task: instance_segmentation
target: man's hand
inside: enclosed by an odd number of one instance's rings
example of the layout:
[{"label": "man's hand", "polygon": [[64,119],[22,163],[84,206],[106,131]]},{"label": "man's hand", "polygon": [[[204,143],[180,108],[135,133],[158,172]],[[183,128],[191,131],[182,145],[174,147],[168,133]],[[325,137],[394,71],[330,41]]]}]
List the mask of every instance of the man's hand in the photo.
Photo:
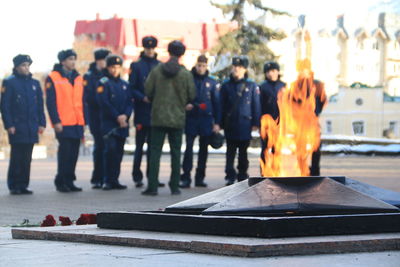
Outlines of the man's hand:
[{"label": "man's hand", "polygon": [[39,126],[38,131],[39,134],[43,134],[43,133],[45,129],[45,127],[41,126]]},{"label": "man's hand", "polygon": [[56,133],[61,133],[63,131],[63,127],[61,123],[56,123],[58,124],[54,124],[54,128]]},{"label": "man's hand", "polygon": [[191,111],[194,107],[192,104],[187,104],[185,108],[186,110],[187,111]]},{"label": "man's hand", "polygon": [[218,133],[220,130],[220,126],[218,124],[214,124],[213,127],[213,132]]},{"label": "man's hand", "polygon": [[127,116],[123,114],[121,116],[120,114],[117,118],[117,120],[121,128],[125,128],[128,127],[127,118]]},{"label": "man's hand", "polygon": [[147,103],[151,103],[151,102],[147,96],[144,96],[143,101],[143,102]]},{"label": "man's hand", "polygon": [[15,127],[11,127],[7,129],[7,130],[9,134],[14,135],[16,131]]}]

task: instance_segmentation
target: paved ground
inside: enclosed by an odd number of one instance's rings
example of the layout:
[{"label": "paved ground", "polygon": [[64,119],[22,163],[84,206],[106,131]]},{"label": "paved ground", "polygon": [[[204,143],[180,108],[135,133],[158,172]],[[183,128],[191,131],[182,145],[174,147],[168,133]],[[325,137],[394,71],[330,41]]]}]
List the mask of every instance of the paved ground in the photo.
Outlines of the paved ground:
[{"label": "paved ground", "polygon": [[[130,189],[121,191],[111,191],[91,190],[90,185],[90,179],[92,164],[89,157],[81,157],[77,167],[78,185],[83,187],[83,192],[65,194],[56,192],[53,184],[53,180],[56,169],[56,159],[36,160],[32,163],[31,187],[34,191],[34,195],[22,196],[9,195],[6,183],[6,176],[8,165],[7,161],[0,161],[0,226],[21,223],[25,218],[34,223],[40,222],[46,215],[78,217],[80,213],[95,213],[101,211],[127,210],[132,211],[164,208],[169,205],[224,186],[224,155],[211,155],[208,163],[207,176],[208,188],[194,188],[183,190],[183,194],[179,196],[171,196],[168,187],[160,189],[159,196],[155,197],[148,197],[140,195],[141,189],[134,188],[131,177],[132,156],[126,155],[123,161],[120,181],[128,185]],[[326,156],[321,159],[322,175],[342,175],[388,189],[400,192],[400,157],[375,157],[353,156]],[[163,155],[160,174],[161,181],[167,182],[170,174],[169,159],[168,155]],[[252,155],[250,161],[250,176],[258,176],[258,161],[256,155]]]},{"label": "paved ground", "polygon": [[[40,265],[55,266],[109,266],[113,264],[120,266],[270,266],[326,266],[385,266],[396,267],[400,266],[400,251],[392,251],[368,253],[261,258],[251,259],[187,253],[183,252],[138,248],[59,242],[20,240],[11,239],[10,227],[0,227],[0,267],[7,266],[36,266]],[[171,196],[167,188],[161,189],[158,197],[145,197],[140,195],[141,190],[133,188],[130,176],[132,156],[125,156],[122,168],[121,182],[129,185],[129,190],[105,192],[90,189],[89,183],[92,164],[89,157],[82,157],[77,167],[78,171],[78,179],[77,184],[84,188],[84,192],[79,193],[63,194],[54,191],[53,180],[57,162],[53,159],[33,161],[32,167],[31,188],[36,192],[32,196],[9,196],[6,186],[7,161],[0,161],[0,226],[19,223],[26,218],[34,223],[40,221],[48,214],[69,216],[76,219],[82,213],[114,210],[142,210],[163,208],[168,205],[218,188],[224,185],[223,172],[224,159],[222,155],[212,155],[209,160],[207,181],[210,186],[206,189],[195,188],[184,190],[182,196]],[[400,157],[329,156],[322,158],[322,175],[343,175],[378,186],[400,192]],[[161,167],[161,180],[167,182],[169,175],[169,157],[164,155]],[[252,155],[250,175],[258,176],[258,164],[256,155]]]}]

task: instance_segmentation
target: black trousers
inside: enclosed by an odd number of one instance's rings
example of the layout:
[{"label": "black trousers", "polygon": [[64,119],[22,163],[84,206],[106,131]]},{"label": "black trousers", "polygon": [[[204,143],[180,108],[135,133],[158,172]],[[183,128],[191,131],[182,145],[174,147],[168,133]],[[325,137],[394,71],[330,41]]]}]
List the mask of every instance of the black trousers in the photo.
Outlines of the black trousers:
[{"label": "black trousers", "polygon": [[11,144],[11,151],[8,171],[8,175],[7,182],[9,190],[26,189],[29,185],[32,154],[34,144]]},{"label": "black trousers", "polygon": [[[247,150],[250,144],[250,140],[239,141],[235,140],[227,140],[226,163],[225,171],[226,175],[225,179],[228,181],[234,181],[236,180],[241,181],[247,179],[249,176],[247,172],[248,171],[249,163],[248,159]],[[237,173],[234,167],[234,162],[236,155],[237,149],[239,153],[238,158],[238,171]]]},{"label": "black trousers", "polygon": [[78,158],[80,145],[80,139],[72,138],[57,138],[59,143],[57,155],[57,161],[58,159],[57,168],[57,174],[55,178],[55,184],[57,187],[61,186],[65,186],[70,187],[73,185],[73,181],[76,180],[75,169]]},{"label": "black trousers", "polygon": [[151,127],[144,127],[139,130],[136,130],[136,134],[135,141],[136,146],[134,155],[133,166],[132,177],[134,182],[141,182],[143,179],[143,174],[140,168],[142,159],[143,151],[143,146],[147,141],[147,149],[146,156],[147,160],[146,175],[148,177],[149,164],[148,164],[150,156],[150,143]]},{"label": "black trousers", "polygon": [[313,176],[320,176],[320,167],[321,149],[320,151],[321,145],[317,150],[312,153],[312,157],[310,171],[310,175]]},{"label": "black trousers", "polygon": [[[206,164],[208,156],[208,147],[210,140],[210,136],[199,136],[199,149],[197,165],[195,176],[195,182],[198,183],[203,181],[205,176]],[[181,181],[191,183],[191,171],[193,167],[193,146],[196,136],[190,135],[186,135],[186,147],[183,160],[182,167],[183,173],[181,176]]]},{"label": "black trousers", "polygon": [[118,179],[119,179],[121,163],[123,157],[125,140],[126,138],[115,136],[112,135],[105,140],[104,161],[104,183],[115,184],[119,183]]},{"label": "black trousers", "polygon": [[103,136],[100,134],[95,134],[94,136],[93,134],[94,141],[93,160],[93,164],[94,168],[92,174],[91,183],[94,184],[99,183],[103,183],[104,175],[104,147],[104,143]]}]

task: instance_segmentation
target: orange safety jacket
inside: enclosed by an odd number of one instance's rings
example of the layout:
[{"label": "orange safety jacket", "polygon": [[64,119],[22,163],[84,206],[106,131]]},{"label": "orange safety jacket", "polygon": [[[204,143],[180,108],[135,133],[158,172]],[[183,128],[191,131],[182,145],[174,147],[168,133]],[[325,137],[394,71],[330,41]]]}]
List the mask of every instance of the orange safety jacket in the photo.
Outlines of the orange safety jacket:
[{"label": "orange safety jacket", "polygon": [[57,110],[59,117],[63,126],[85,125],[84,114],[83,99],[83,95],[84,89],[82,76],[77,76],[74,81],[74,85],[71,84],[67,78],[62,76],[58,71],[52,71],[49,75],[54,85],[56,94],[56,98]]}]

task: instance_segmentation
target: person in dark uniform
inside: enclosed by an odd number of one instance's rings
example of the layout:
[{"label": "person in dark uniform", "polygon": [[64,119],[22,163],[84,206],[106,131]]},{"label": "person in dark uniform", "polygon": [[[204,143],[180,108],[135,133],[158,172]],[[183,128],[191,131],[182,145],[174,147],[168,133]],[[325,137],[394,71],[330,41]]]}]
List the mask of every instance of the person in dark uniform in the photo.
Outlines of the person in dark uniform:
[{"label": "person in dark uniform", "polygon": [[219,85],[216,80],[210,77],[207,68],[207,64],[208,60],[206,56],[200,55],[195,66],[191,70],[196,87],[196,97],[193,102],[187,106],[185,129],[186,141],[186,149],[184,155],[182,167],[183,172],[180,185],[181,188],[189,188],[191,183],[191,172],[193,165],[193,146],[195,138],[199,135],[199,149],[197,166],[195,176],[195,186],[200,187],[205,187],[208,185],[204,182],[207,158],[208,156],[208,147],[212,133],[221,131],[218,123],[220,119],[219,92]]},{"label": "person in dark uniform", "polygon": [[[227,143],[226,161],[225,174],[226,185],[230,185],[234,183],[237,178],[239,182],[248,178],[248,172],[249,163],[247,153],[251,138],[251,132],[258,129],[260,125],[260,93],[257,84],[247,78],[247,68],[249,64],[248,58],[243,56],[232,58],[232,73],[229,79],[222,84],[220,94],[220,99],[222,111],[222,123]],[[234,162],[237,150],[239,151],[238,166],[238,173],[234,167]]]},{"label": "person in dark uniform", "polygon": [[97,102],[96,93],[97,85],[99,81],[104,75],[104,70],[106,67],[106,62],[105,58],[110,54],[109,50],[102,48],[94,51],[95,62],[91,63],[88,72],[84,76],[84,81],[85,99],[88,109],[88,122],[90,130],[94,140],[93,158],[94,168],[92,173],[91,182],[93,190],[102,188],[104,172],[103,160],[104,144],[103,137],[101,131],[100,108]]},{"label": "person in dark uniform", "polygon": [[97,96],[99,100],[102,124],[101,124],[105,147],[104,154],[104,175],[103,190],[121,189],[125,189],[128,187],[119,183],[120,167],[123,156],[125,140],[129,135],[129,126],[128,121],[131,115],[133,107],[132,101],[132,96],[127,82],[120,78],[123,62],[122,58],[116,55],[110,55],[106,58],[107,68],[104,77],[100,79],[97,89]]},{"label": "person in dark uniform", "polygon": [[83,138],[86,111],[84,101],[84,93],[83,78],[75,69],[77,55],[75,51],[71,49],[59,51],[58,55],[59,63],[55,64],[53,70],[46,79],[46,103],[49,116],[55,131],[56,137],[59,143],[57,155],[57,173],[55,179],[56,190],[65,193],[82,191],[82,188],[78,187],[73,183],[76,179],[75,170],[79,154],[80,143]]},{"label": "person in dark uniform", "polygon": [[9,165],[7,182],[10,193],[14,195],[25,194],[32,194],[33,192],[28,189],[30,177],[30,168],[34,143],[38,143],[38,133],[42,134],[46,126],[46,122],[44,113],[42,89],[38,80],[32,78],[30,71],[30,67],[32,60],[29,55],[20,55],[13,58],[14,67],[12,75],[6,78],[3,82],[1,94],[1,113],[4,126],[8,133],[9,141],[11,148],[10,161]]},{"label": "person in dark uniform", "polygon": [[[260,86],[260,96],[261,112],[261,116],[268,114],[275,120],[279,117],[279,110],[277,100],[278,94],[280,90],[286,86],[286,84],[280,80],[280,67],[277,62],[269,61],[264,64],[264,68],[265,80]],[[261,138],[261,159],[265,162],[264,151],[268,141]]]},{"label": "person in dark uniform", "polygon": [[[134,118],[134,123],[136,130],[135,142],[136,146],[134,156],[132,175],[133,179],[137,188],[143,187],[143,174],[140,168],[142,159],[143,149],[144,143],[147,143],[147,163],[149,161],[150,146],[149,142],[151,129],[150,124],[151,104],[148,98],[144,93],[144,84],[147,77],[150,72],[161,61],[157,60],[157,56],[155,49],[157,46],[157,39],[152,36],[147,36],[142,39],[142,44],[144,48],[140,55],[140,59],[138,61],[131,64],[130,69],[129,81],[133,96],[135,105],[134,106],[135,115]],[[146,172],[146,176],[148,176],[148,163],[147,165]]]},{"label": "person in dark uniform", "polygon": [[[314,80],[315,90],[315,109],[314,111],[317,116],[319,116],[325,106],[327,102],[327,97],[326,95],[324,83],[318,80]],[[321,150],[320,152],[321,143],[319,147],[316,151],[315,150],[312,154],[311,164],[310,169],[310,175],[313,176],[320,176],[320,166]]]}]

